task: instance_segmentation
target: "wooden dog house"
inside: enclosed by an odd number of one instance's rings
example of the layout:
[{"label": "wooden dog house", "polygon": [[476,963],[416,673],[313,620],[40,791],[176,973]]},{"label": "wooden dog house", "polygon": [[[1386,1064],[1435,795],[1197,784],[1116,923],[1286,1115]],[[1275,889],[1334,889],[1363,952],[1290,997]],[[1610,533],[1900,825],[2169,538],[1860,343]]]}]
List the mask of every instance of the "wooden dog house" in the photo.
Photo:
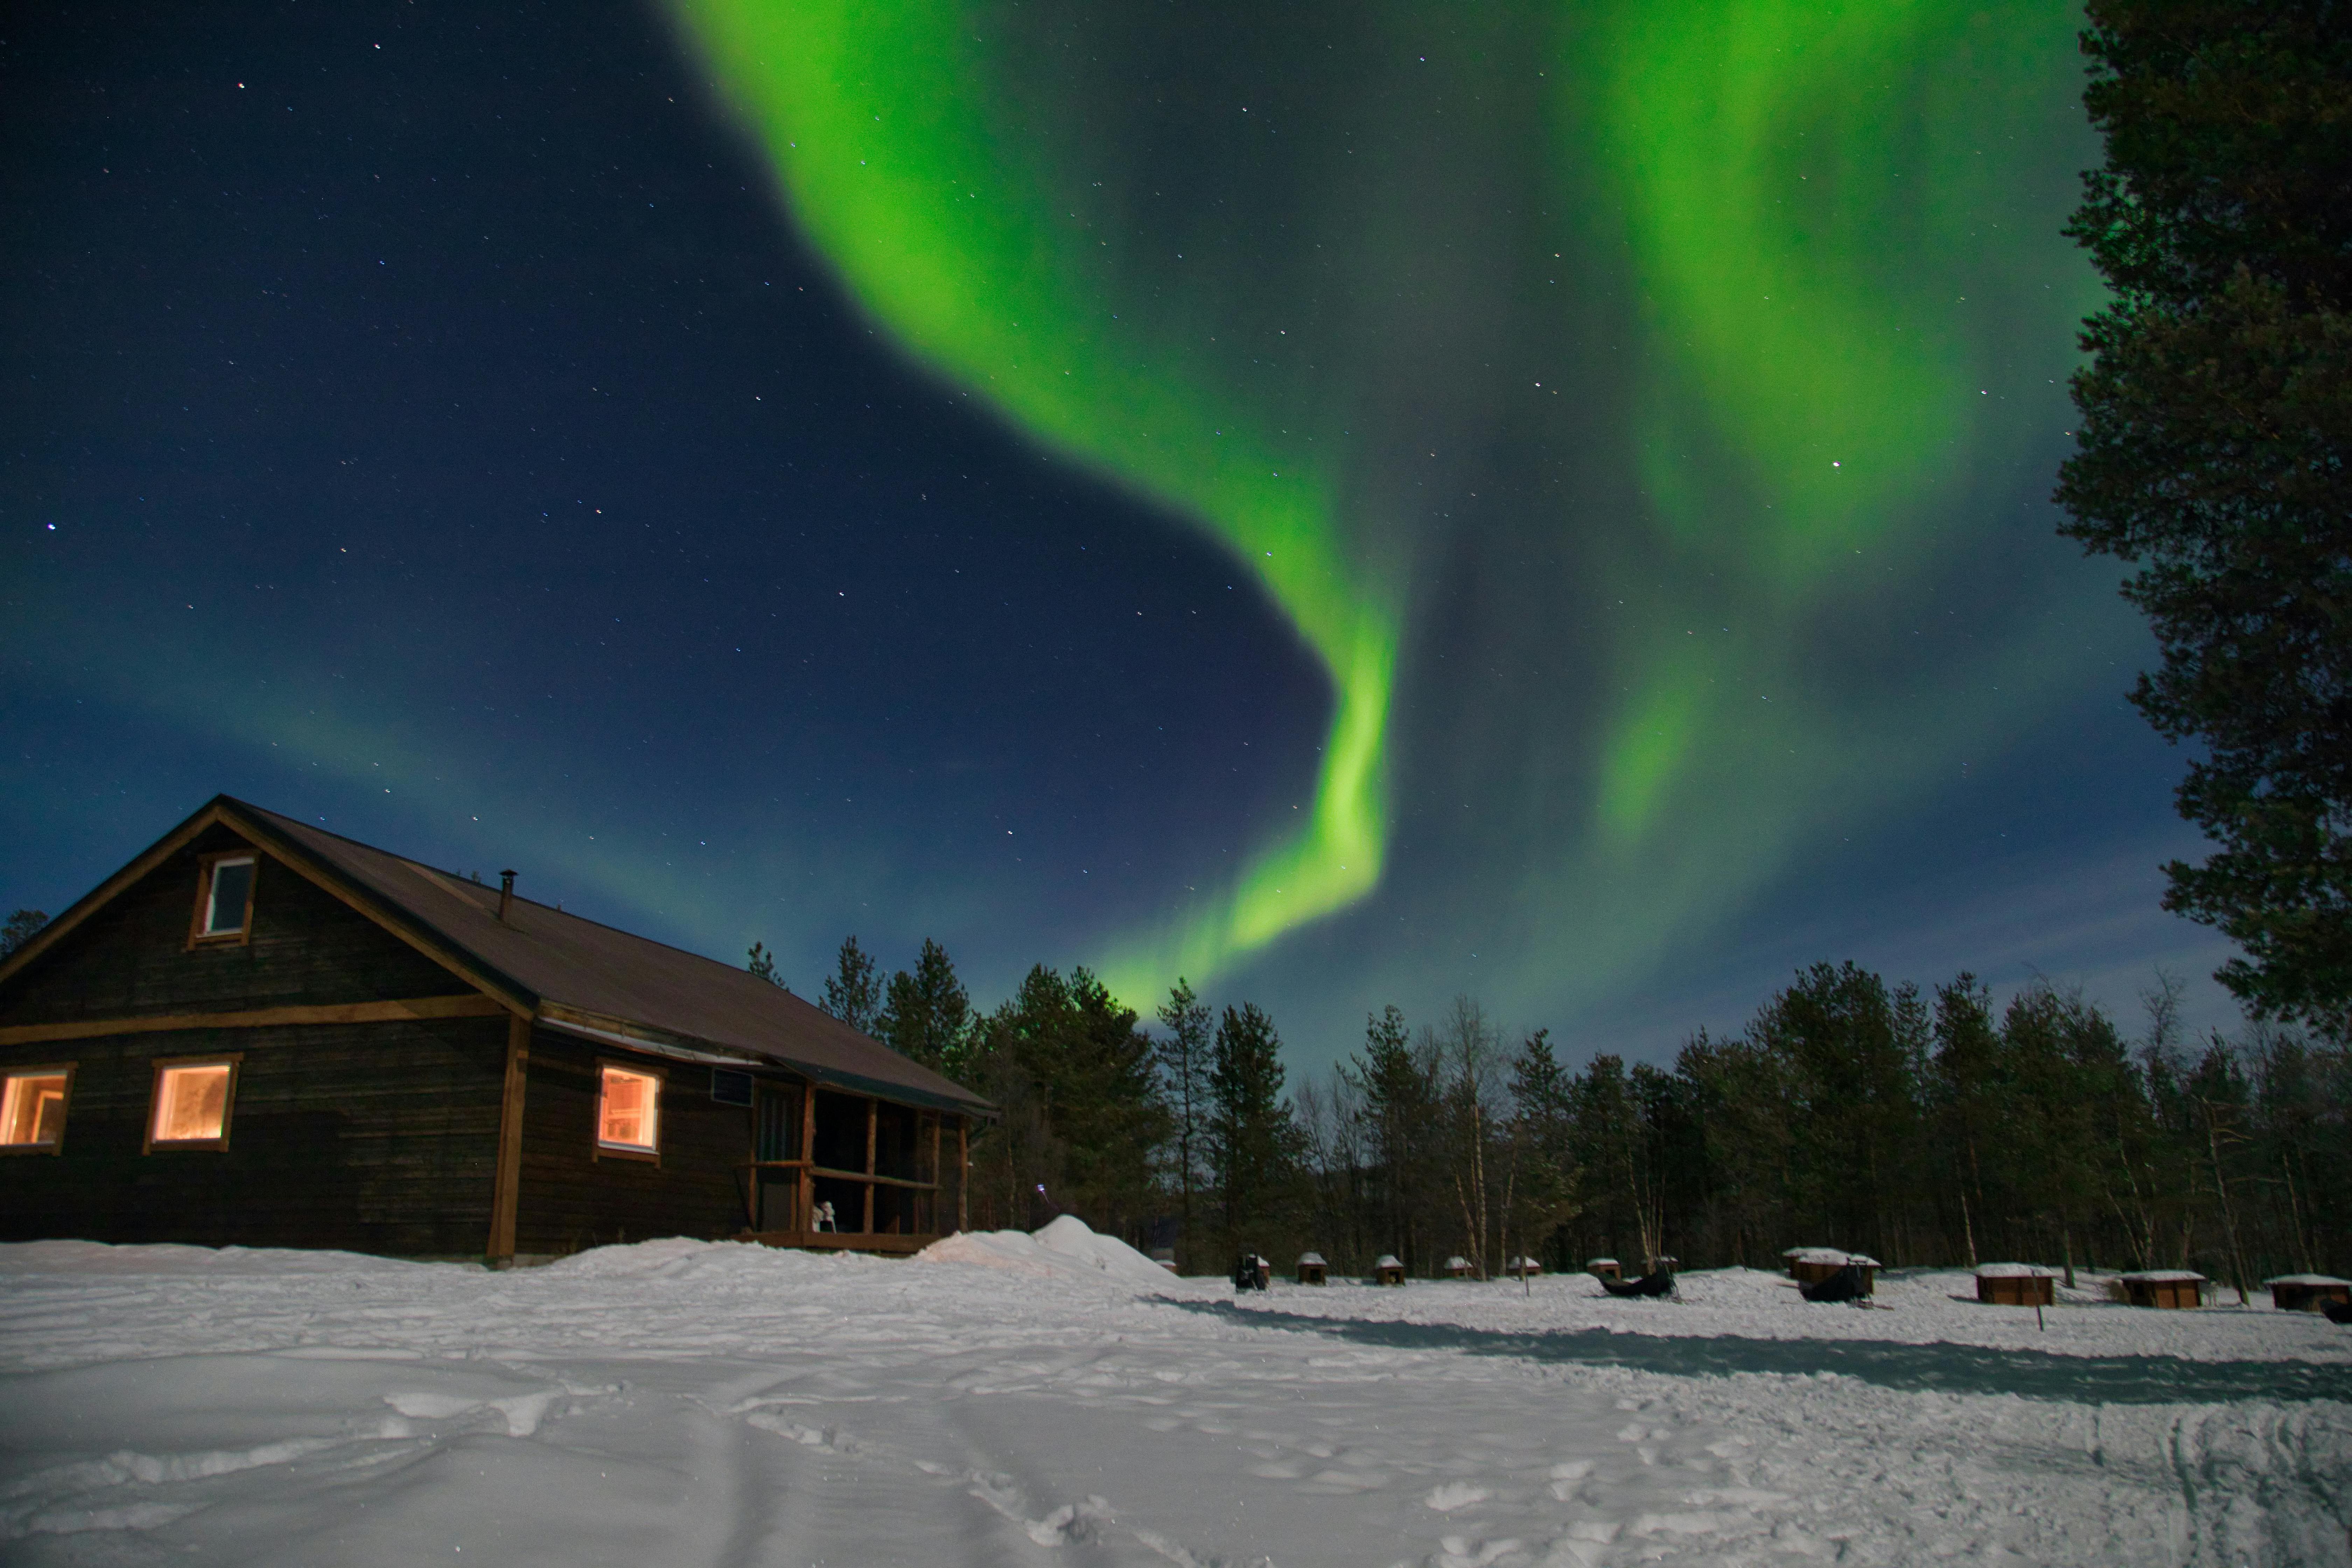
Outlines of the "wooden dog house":
[{"label": "wooden dog house", "polygon": [[1504,1271],[1507,1277],[1526,1279],[1541,1276],[1545,1271],[1541,1263],[1531,1257],[1521,1256],[1511,1259],[1507,1264]]},{"label": "wooden dog house", "polygon": [[1617,1258],[1602,1257],[1587,1259],[1584,1271],[1596,1278],[1606,1279],[1622,1279],[1622,1266]]},{"label": "wooden dog house", "polygon": [[2015,1263],[1992,1263],[1982,1265],[1975,1270],[1978,1298],[1980,1302],[2017,1306],[2054,1306],[2054,1271],[2037,1266]]},{"label": "wooden dog house", "polygon": [[1301,1286],[1323,1286],[1327,1284],[1328,1265],[1323,1256],[1317,1252],[1307,1251],[1299,1256],[1297,1263],[1296,1280]]},{"label": "wooden dog house", "polygon": [[2273,1306],[2279,1310],[2320,1312],[2324,1302],[2333,1301],[2352,1307],[2352,1281],[2323,1275],[2305,1273],[2276,1277],[2263,1282],[2272,1291]]},{"label": "wooden dog house", "polygon": [[1881,1264],[1866,1255],[1826,1247],[1794,1247],[1784,1252],[1791,1277],[1801,1285],[1814,1283],[1832,1278],[1848,1267],[1859,1268],[1862,1279],[1861,1293],[1866,1296],[1874,1295],[1874,1273]]},{"label": "wooden dog house", "polygon": [[1404,1267],[1402,1261],[1392,1254],[1383,1254],[1375,1261],[1372,1282],[1376,1286],[1402,1286],[1406,1283]]},{"label": "wooden dog house", "polygon": [[2200,1308],[2204,1276],[2189,1270],[2149,1270],[2124,1274],[2119,1279],[2127,1303],[2137,1307],[2180,1310]]},{"label": "wooden dog house", "polygon": [[1445,1278],[1456,1279],[1466,1279],[1474,1277],[1475,1270],[1470,1261],[1462,1256],[1454,1255],[1445,1259],[1442,1271]]}]

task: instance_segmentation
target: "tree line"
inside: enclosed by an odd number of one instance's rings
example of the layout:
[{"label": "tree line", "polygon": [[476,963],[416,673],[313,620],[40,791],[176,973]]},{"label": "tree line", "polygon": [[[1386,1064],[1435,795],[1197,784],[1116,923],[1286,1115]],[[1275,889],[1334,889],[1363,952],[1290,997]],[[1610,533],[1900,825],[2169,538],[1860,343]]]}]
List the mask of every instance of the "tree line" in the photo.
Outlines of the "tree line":
[{"label": "tree line", "polygon": [[888,979],[852,937],[817,997],[824,1009],[987,1096],[1003,1113],[972,1142],[971,1218],[975,1226],[1032,1228],[1063,1211],[1140,1246],[1172,1246],[1187,1272],[1220,1271],[1243,1248],[1286,1262],[1310,1247],[1348,1273],[1391,1253],[1420,1276],[1456,1260],[1486,1277],[1524,1254],[1554,1271],[1609,1255],[1634,1272],[1666,1256],[1685,1267],[1778,1267],[1784,1247],[1835,1245],[1897,1265],[2032,1261],[2066,1268],[2189,1267],[2248,1289],[2271,1273],[2352,1268],[2352,1238],[2338,1196],[2352,1178],[2352,1060],[2340,1044],[2261,1022],[2239,1038],[2185,1035],[2177,982],[2158,984],[2131,1034],[2090,1001],[2037,982],[2001,1006],[1968,973],[1927,993],[1849,964],[1816,964],[1769,998],[1738,1036],[1690,1037],[1667,1067],[1601,1052],[1571,1068],[1541,1029],[1511,1037],[1470,998],[1417,1026],[1393,1005],[1369,1016],[1361,1043],[1327,1073],[1290,1082],[1275,1022],[1254,1003],[1213,1006],[1181,980],[1148,1023],[1086,971],[1035,967],[994,1011],[978,1010],[937,942]]}]

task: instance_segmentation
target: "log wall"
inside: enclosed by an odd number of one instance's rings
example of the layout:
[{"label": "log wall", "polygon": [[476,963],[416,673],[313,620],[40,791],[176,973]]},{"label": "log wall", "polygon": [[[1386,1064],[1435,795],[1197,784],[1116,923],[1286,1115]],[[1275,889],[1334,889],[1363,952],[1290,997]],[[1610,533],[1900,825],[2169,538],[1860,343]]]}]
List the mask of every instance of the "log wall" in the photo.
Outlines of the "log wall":
[{"label": "log wall", "polygon": [[[517,1220],[517,1252],[525,1255],[569,1254],[594,1245],[677,1236],[715,1239],[738,1236],[751,1228],[744,1185],[753,1139],[752,1109],[712,1100],[709,1067],[604,1046],[543,1026],[533,1031],[524,1116],[525,1133]],[[604,1061],[664,1074],[657,1162],[600,1151],[597,1144],[598,1064]]]},{"label": "log wall", "polygon": [[[0,1239],[76,1237],[110,1241],[337,1248],[404,1256],[481,1256],[487,1242],[507,1026],[497,1017],[448,1020],[157,1032],[0,1047],[0,1067],[72,1061],[76,1068],[60,1152],[13,1153],[0,1159]],[[144,1150],[155,1058],[241,1053],[226,1148]]]}]

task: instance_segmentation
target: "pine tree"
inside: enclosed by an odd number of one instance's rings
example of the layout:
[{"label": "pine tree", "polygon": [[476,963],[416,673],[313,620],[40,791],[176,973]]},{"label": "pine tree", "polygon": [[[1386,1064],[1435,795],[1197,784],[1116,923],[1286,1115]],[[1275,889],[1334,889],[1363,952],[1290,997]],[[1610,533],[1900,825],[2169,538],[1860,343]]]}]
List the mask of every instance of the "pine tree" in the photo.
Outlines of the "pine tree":
[{"label": "pine tree", "polygon": [[1570,1076],[1557,1060],[1546,1029],[1538,1029],[1526,1037],[1512,1062],[1509,1091],[1513,1112],[1508,1132],[1510,1165],[1505,1205],[1505,1227],[1520,1237],[1518,1250],[1558,1270],[1572,1265],[1561,1244],[1559,1226],[1576,1212],[1577,1172],[1570,1149]]},{"label": "pine tree", "polygon": [[1361,1100],[1375,1180],[1370,1184],[1379,1212],[1377,1222],[1388,1247],[1414,1273],[1423,1270],[1426,1213],[1431,1200],[1438,1100],[1434,1062],[1414,1049],[1403,1014],[1393,1004],[1367,1018],[1365,1047],[1339,1068],[1344,1079]]},{"label": "pine tree", "polygon": [[1151,1040],[1136,1027],[1138,1015],[1118,1003],[1096,977],[1081,967],[1066,977],[1040,964],[976,1032],[974,1087],[992,1100],[1021,1105],[1026,1121],[990,1131],[982,1140],[992,1181],[1004,1182],[1009,1225],[1024,1223],[1025,1194],[1042,1196],[1045,1209],[1076,1213],[1099,1231],[1139,1239],[1154,1198],[1151,1158],[1167,1135],[1167,1115],[1153,1072]]},{"label": "pine tree", "polygon": [[900,1053],[923,1065],[950,1074],[959,1067],[974,1020],[968,993],[959,980],[950,956],[935,941],[924,940],[913,972],[897,971],[887,984],[885,1005],[876,1024],[877,1037]]},{"label": "pine tree", "polygon": [[873,1033],[880,1011],[882,989],[876,961],[860,948],[856,935],[846,937],[838,952],[835,973],[825,979],[818,1005],[824,1012],[863,1033]]},{"label": "pine tree", "polygon": [[44,912],[35,909],[17,909],[0,926],[0,959],[5,959],[28,942],[48,923],[49,917]]},{"label": "pine tree", "polygon": [[777,965],[774,953],[756,941],[748,951],[747,968],[751,973],[782,989],[789,991],[789,987],[782,977]]},{"label": "pine tree", "polygon": [[2088,321],[2082,341],[2093,360],[2073,378],[2079,448],[2063,468],[2056,498],[2072,516],[2062,531],[2094,551],[2138,566],[2123,594],[2149,617],[2161,662],[2140,679],[2131,700],[2163,736],[2196,745],[2177,795],[2179,811],[2219,847],[2202,865],[2171,862],[2165,907],[2220,929],[2243,949],[2217,976],[2260,1016],[2303,1019],[2343,1039],[2352,1029],[2352,737],[2343,695],[2352,676],[2352,497],[2344,478],[2352,468],[2352,13],[2338,0],[2091,0],[2083,47],[2095,64],[2084,102],[2107,147],[2070,229],[2114,289],[2114,304]]},{"label": "pine tree", "polygon": [[1193,1203],[1200,1170],[1209,1104],[1208,1080],[1212,1054],[1212,1013],[1181,975],[1157,1016],[1168,1033],[1156,1043],[1156,1056],[1171,1122],[1182,1238],[1181,1267],[1192,1268]]},{"label": "pine tree", "polygon": [[1297,1138],[1288,1106],[1284,1098],[1285,1072],[1280,1058],[1281,1043],[1270,1018],[1253,1003],[1225,1009],[1213,1042],[1208,1084],[1211,1100],[1209,1153],[1221,1190],[1227,1238],[1241,1243],[1245,1226],[1265,1227],[1280,1224],[1282,1202],[1296,1167]]}]

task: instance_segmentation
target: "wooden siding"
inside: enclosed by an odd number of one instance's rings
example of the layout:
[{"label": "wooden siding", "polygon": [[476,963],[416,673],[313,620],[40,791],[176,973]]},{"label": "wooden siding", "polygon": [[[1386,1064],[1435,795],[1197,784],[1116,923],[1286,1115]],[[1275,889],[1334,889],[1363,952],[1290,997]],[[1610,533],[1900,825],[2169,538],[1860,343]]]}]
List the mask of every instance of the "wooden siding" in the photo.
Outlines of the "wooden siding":
[{"label": "wooden siding", "polygon": [[[479,1256],[487,1244],[507,1030],[502,1020],[486,1018],[144,1033],[0,1049],[0,1066],[70,1060],[77,1064],[61,1153],[13,1155],[0,1162],[0,1237],[343,1248],[404,1256]],[[155,1058],[240,1053],[228,1149],[142,1151]]]},{"label": "wooden siding", "polygon": [[[530,1039],[515,1247],[519,1255],[567,1254],[602,1244],[677,1236],[710,1239],[738,1237],[750,1226],[745,1189],[753,1133],[752,1109],[712,1100],[709,1068],[586,1041],[561,1031],[540,1026]],[[667,1075],[660,1101],[659,1161],[598,1154],[596,1134],[600,1061],[634,1062]]]},{"label": "wooden siding", "polygon": [[0,992],[0,1026],[148,1015],[343,1003],[449,994],[466,989],[452,974],[299,874],[262,854],[259,858],[249,941],[190,947],[189,933],[203,855],[242,847],[246,841],[223,826],[201,835],[66,936]]},{"label": "wooden siding", "polygon": [[1980,1276],[1977,1278],[1978,1299],[1980,1302],[2019,1306],[2054,1306],[2054,1279],[2046,1276]]}]

